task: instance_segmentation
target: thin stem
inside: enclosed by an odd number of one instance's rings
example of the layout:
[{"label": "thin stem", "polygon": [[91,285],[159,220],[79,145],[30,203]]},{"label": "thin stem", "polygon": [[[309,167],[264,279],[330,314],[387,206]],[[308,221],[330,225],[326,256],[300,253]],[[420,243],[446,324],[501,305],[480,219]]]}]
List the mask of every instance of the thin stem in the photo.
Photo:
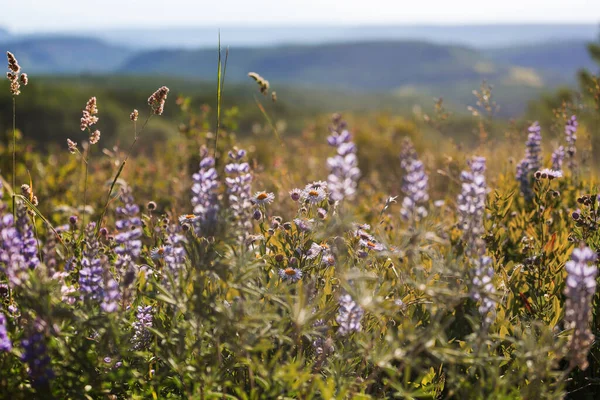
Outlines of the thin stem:
[{"label": "thin stem", "polygon": [[16,201],[14,196],[16,185],[16,96],[13,96],[12,100],[13,100],[13,141],[13,146],[12,163],[13,161],[12,170],[12,184],[13,194],[12,201],[13,213],[13,217],[16,218]]},{"label": "thin stem", "polygon": [[137,126],[134,121],[134,140],[130,146],[125,158],[121,164],[111,184],[107,197],[103,210],[96,227],[96,235],[98,235],[109,204],[111,200],[111,195],[115,185],[127,162],[130,156],[134,146],[138,139],[140,134],[142,133],[153,114],[153,109],[146,119],[138,133]]},{"label": "thin stem", "polygon": [[85,216],[87,205],[87,186],[88,176],[89,164],[88,162],[90,158],[91,148],[91,143],[88,142],[88,143],[84,159],[85,164],[84,183],[83,203],[82,218],[82,223],[81,230],[83,231],[85,227]]}]

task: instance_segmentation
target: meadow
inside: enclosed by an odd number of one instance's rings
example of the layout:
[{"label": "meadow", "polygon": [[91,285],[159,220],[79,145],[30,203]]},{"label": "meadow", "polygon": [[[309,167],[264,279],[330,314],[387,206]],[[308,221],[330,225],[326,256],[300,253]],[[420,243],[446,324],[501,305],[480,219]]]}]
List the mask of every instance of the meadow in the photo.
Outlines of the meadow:
[{"label": "meadow", "polygon": [[[241,107],[228,103],[224,65],[219,64],[214,104],[180,94],[175,87],[160,86],[144,94],[146,85],[127,88],[127,78],[89,87],[91,93],[70,96],[69,77],[58,81],[65,91],[44,92],[52,85],[38,85],[13,53],[8,53],[8,82],[0,99],[3,131],[0,158],[0,398],[11,399],[379,399],[594,399],[600,394],[600,296],[597,289],[600,206],[594,157],[600,143],[600,78],[586,74],[581,94],[559,92],[532,103],[525,117],[508,122],[497,118],[493,87],[485,83],[475,90],[469,115],[456,115],[440,100],[403,116],[388,110],[337,114],[288,111],[284,97],[259,74],[248,70],[255,86]],[[47,122],[44,134],[30,128],[36,116]],[[288,119],[298,132],[288,135]]]}]

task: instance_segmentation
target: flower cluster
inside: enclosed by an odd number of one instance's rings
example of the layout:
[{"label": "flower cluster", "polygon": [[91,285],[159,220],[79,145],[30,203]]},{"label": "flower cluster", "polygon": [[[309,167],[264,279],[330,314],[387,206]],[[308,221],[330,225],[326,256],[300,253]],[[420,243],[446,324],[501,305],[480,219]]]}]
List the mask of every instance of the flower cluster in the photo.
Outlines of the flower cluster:
[{"label": "flower cluster", "polygon": [[0,313],[0,351],[7,352],[12,350],[12,343],[9,337],[8,336],[7,329],[7,325],[6,327],[7,322],[6,318],[4,314]]},{"label": "flower cluster", "polygon": [[130,188],[126,186],[122,188],[120,198],[123,204],[116,208],[117,219],[116,227],[119,232],[115,237],[115,240],[118,245],[114,252],[118,255],[116,263],[117,269],[121,274],[126,274],[131,278],[136,272],[136,262],[141,252],[141,240],[142,232],[141,228],[142,224],[139,214],[140,210],[138,205],[134,203],[134,200]]},{"label": "flower cluster", "polygon": [[335,114],[333,118],[333,125],[330,129],[331,133],[327,140],[330,145],[336,148],[337,154],[327,159],[327,165],[329,170],[328,181],[328,185],[331,199],[335,201],[340,201],[345,198],[352,199],[356,192],[357,186],[357,182],[360,176],[360,171],[358,167],[358,160],[356,154],[356,145],[351,140],[351,136],[344,122],[339,114]]},{"label": "flower cluster", "polygon": [[269,88],[269,81],[267,80],[257,73],[253,72],[251,72],[247,75],[251,78],[259,85],[260,92],[264,95],[267,95]]},{"label": "flower cluster", "polygon": [[424,164],[419,159],[412,143],[409,138],[405,138],[403,142],[403,147],[401,155],[401,166],[405,172],[404,175],[401,188],[405,196],[402,202],[400,214],[404,220],[419,220],[427,216],[428,212],[425,206],[429,200],[428,187],[428,176],[425,170]]},{"label": "flower cluster", "polygon": [[55,377],[50,365],[50,358],[47,351],[46,340],[43,328],[44,322],[37,319],[33,324],[34,326],[30,335],[22,340],[21,344],[23,348],[23,353],[20,359],[28,365],[28,372],[35,385],[42,385]]},{"label": "flower cluster", "polygon": [[[9,281],[12,286],[18,286],[27,278],[28,270],[36,268],[40,262],[38,255],[37,242],[25,208],[21,203],[17,203],[16,220],[11,213],[6,213],[6,206],[0,200],[0,272],[4,272],[7,276]],[[2,185],[0,181],[0,196],[2,192]]]},{"label": "flower cluster", "polygon": [[485,255],[486,250],[485,243],[482,237],[485,232],[484,225],[484,220],[487,190],[485,175],[486,161],[484,157],[473,157],[468,163],[471,170],[461,172],[462,190],[457,199],[458,226],[462,232],[465,254],[470,260],[472,268],[470,272],[471,278],[471,297],[479,303],[479,311],[486,323],[491,322],[490,311],[494,310],[496,304],[492,297],[495,292],[495,288],[492,281],[494,274],[491,258]]},{"label": "flower cluster", "polygon": [[147,348],[149,344],[152,337],[151,332],[146,328],[152,327],[153,323],[153,308],[150,306],[137,306],[136,320],[133,324],[134,334],[131,340],[134,350],[142,350]]},{"label": "flower cluster", "polygon": [[228,153],[231,161],[225,167],[225,171],[227,175],[225,181],[227,189],[229,208],[232,212],[232,216],[240,230],[244,239],[251,227],[250,215],[252,206],[251,199],[251,191],[252,175],[250,172],[250,165],[246,162],[241,161],[246,155],[246,151],[234,149]]},{"label": "flower cluster", "polygon": [[[166,86],[162,86],[153,93],[148,99],[148,105],[150,105],[154,114],[158,115],[162,115],[169,90]],[[137,113],[134,118],[137,119]]]},{"label": "flower cluster", "polygon": [[104,264],[99,253],[99,243],[95,234],[96,224],[92,222],[86,227],[85,236],[86,238],[80,263],[81,267],[79,271],[79,290],[83,301],[98,303],[105,297],[104,292]]},{"label": "flower cluster", "polygon": [[575,163],[574,159],[576,151],[576,141],[577,137],[576,133],[578,128],[578,123],[577,118],[574,114],[567,121],[565,128],[565,138],[567,145],[568,167],[573,170]]},{"label": "flower cluster", "polygon": [[565,156],[565,150],[563,146],[560,146],[554,150],[551,156],[552,168],[554,170],[558,170],[558,171],[562,170],[562,167]]},{"label": "flower cluster", "polygon": [[342,294],[339,299],[339,306],[338,313],[336,320],[339,326],[337,331],[339,335],[345,336],[353,332],[357,332],[361,331],[362,327],[361,321],[364,314],[363,308],[355,302],[349,294]]},{"label": "flower cluster", "polygon": [[528,200],[532,196],[531,185],[531,175],[541,167],[541,128],[536,120],[528,129],[529,134],[526,143],[525,157],[517,164],[516,177],[520,184],[521,191]]},{"label": "flower cluster", "polygon": [[569,353],[572,365],[579,366],[583,371],[588,367],[587,355],[595,338],[589,327],[591,316],[591,304],[596,288],[596,278],[598,273],[597,266],[593,264],[597,261],[597,254],[588,247],[582,247],[574,249],[571,256],[571,260],[566,263],[567,276],[565,290],[566,301],[565,314],[565,321],[566,329],[571,329],[572,331],[569,343]]},{"label": "flower cluster", "polygon": [[16,96],[20,94],[20,88],[21,84],[25,87],[28,83],[28,77],[26,73],[20,73],[21,69],[20,65],[15,57],[12,53],[7,51],[8,67],[7,77],[10,83],[10,90],[12,95]]},{"label": "flower cluster", "polygon": [[200,162],[200,168],[198,172],[193,174],[192,197],[191,201],[193,208],[193,213],[198,217],[194,225],[196,234],[206,236],[214,232],[215,227],[219,210],[219,201],[217,191],[219,187],[219,183],[217,173],[215,169],[215,159],[208,155],[207,148],[201,148],[201,154],[202,158]]}]

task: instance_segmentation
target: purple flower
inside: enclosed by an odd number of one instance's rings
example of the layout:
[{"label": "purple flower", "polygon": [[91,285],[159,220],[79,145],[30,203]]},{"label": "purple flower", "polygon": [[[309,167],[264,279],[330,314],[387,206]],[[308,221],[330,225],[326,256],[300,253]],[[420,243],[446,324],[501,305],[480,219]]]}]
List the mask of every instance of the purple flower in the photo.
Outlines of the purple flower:
[{"label": "purple flower", "polygon": [[517,164],[516,177],[520,184],[521,191],[526,198],[526,199],[530,199],[533,195],[531,187],[532,174],[540,168],[541,164],[541,128],[536,120],[528,129],[529,133],[526,145],[525,157]]},{"label": "purple flower", "polygon": [[338,314],[336,318],[338,325],[338,335],[345,336],[353,332],[357,332],[361,331],[362,327],[361,321],[364,314],[363,310],[352,298],[349,294],[342,294],[339,299],[339,305]]},{"label": "purple flower", "polygon": [[428,189],[428,176],[425,171],[424,164],[419,160],[413,145],[409,138],[405,138],[403,142],[403,149],[401,155],[401,166],[405,172],[402,182],[402,190],[405,195],[401,205],[401,217],[405,220],[419,220],[427,216],[428,212],[425,206],[429,200]]},{"label": "purple flower", "polygon": [[130,187],[124,187],[121,191],[121,197],[122,205],[116,208],[117,219],[116,227],[119,232],[114,238],[118,246],[114,249],[117,255],[116,266],[120,274],[135,274],[136,270],[136,262],[140,255],[141,251],[142,222],[139,216],[140,211],[139,206],[135,204]]},{"label": "purple flower", "polygon": [[336,115],[334,118],[334,125],[331,129],[331,134],[327,139],[329,144],[337,148],[337,155],[327,158],[327,165],[329,170],[328,183],[331,199],[335,201],[340,201],[345,198],[352,199],[356,192],[357,186],[357,182],[360,177],[360,171],[356,154],[356,145],[350,141],[351,136],[340,116]]},{"label": "purple flower", "polygon": [[596,288],[596,279],[598,272],[596,264],[597,254],[588,247],[581,247],[573,250],[570,261],[566,263],[565,267],[567,274],[565,289],[566,302],[565,309],[565,328],[572,331],[568,347],[572,365],[576,365],[584,371],[588,366],[587,355],[595,338],[589,327],[592,314],[591,305]]},{"label": "purple flower", "polygon": [[[6,205],[0,201],[0,272],[4,272],[7,276],[10,284],[13,286],[18,286],[27,278],[28,270],[36,268],[39,264],[37,242],[25,208],[21,203],[17,202],[16,221],[12,214],[6,212]],[[0,182],[0,198],[2,191],[2,186]]]},{"label": "purple flower", "polygon": [[46,342],[46,338],[41,327],[44,324],[39,320],[34,323],[35,326],[32,333],[24,339],[22,340],[21,344],[24,351],[20,359],[28,365],[28,371],[29,375],[33,381],[34,385],[43,385],[55,377],[50,365],[50,358],[47,352]]},{"label": "purple flower", "polygon": [[563,146],[559,146],[558,148],[554,150],[551,157],[552,165],[552,169],[555,170],[562,170],[563,161],[565,157],[565,151]]},{"label": "purple flower", "polygon": [[197,235],[203,235],[207,236],[213,233],[216,225],[219,208],[218,196],[217,191],[220,185],[218,179],[217,173],[214,167],[215,163],[214,158],[207,155],[207,151],[204,147],[201,151],[202,158],[198,173],[193,174],[192,199],[193,213],[199,217],[195,223],[193,224]]},{"label": "purple flower", "polygon": [[79,271],[79,290],[84,301],[98,303],[104,298],[104,272],[103,263],[99,253],[99,244],[95,232],[96,224],[92,222],[87,225],[85,233],[86,240],[83,248],[81,262],[81,267]]},{"label": "purple flower", "polygon": [[465,256],[469,259],[472,268],[469,272],[471,279],[471,298],[479,303],[479,311],[486,324],[491,323],[490,312],[494,310],[496,303],[492,297],[495,292],[495,288],[492,281],[494,274],[491,258],[485,255],[486,251],[485,243],[482,237],[485,232],[484,225],[485,206],[487,194],[487,187],[485,178],[486,162],[485,157],[474,157],[468,162],[470,170],[461,172],[462,192],[458,195],[457,202],[458,226],[462,231]]},{"label": "purple flower", "polygon": [[302,271],[296,268],[289,267],[284,269],[279,269],[278,273],[281,279],[289,282],[294,283],[301,279],[303,274],[302,275]]},{"label": "purple flower", "polygon": [[227,189],[229,208],[236,225],[240,232],[240,239],[243,240],[252,228],[251,217],[252,213],[251,192],[252,175],[250,171],[249,163],[239,161],[246,155],[245,150],[233,150],[228,153],[232,161],[225,166],[225,171],[229,176],[225,179]]},{"label": "purple flower", "polygon": [[153,308],[150,306],[138,306],[136,316],[136,320],[133,324],[134,334],[131,340],[133,344],[133,350],[142,350],[147,348],[150,343],[152,336],[151,332],[146,328],[152,327],[153,323]]},{"label": "purple flower", "polygon": [[4,314],[0,313],[0,351],[8,352],[12,350],[12,344],[10,338],[8,337],[7,326],[7,322],[6,318]]},{"label": "purple flower", "polygon": [[571,170],[575,167],[575,159],[574,159],[576,151],[576,141],[577,137],[576,134],[578,127],[578,123],[577,119],[574,114],[567,122],[565,126],[565,138],[567,146],[568,165]]}]

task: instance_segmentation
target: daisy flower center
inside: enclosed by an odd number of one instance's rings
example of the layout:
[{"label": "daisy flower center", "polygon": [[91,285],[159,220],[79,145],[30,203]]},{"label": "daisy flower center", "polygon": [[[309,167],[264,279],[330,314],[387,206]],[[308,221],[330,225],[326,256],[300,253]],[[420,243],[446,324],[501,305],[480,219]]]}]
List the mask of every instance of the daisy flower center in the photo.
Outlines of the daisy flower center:
[{"label": "daisy flower center", "polygon": [[320,193],[316,190],[311,190],[308,192],[309,196],[313,197],[317,197],[319,194]]},{"label": "daisy flower center", "polygon": [[196,216],[192,214],[188,214],[184,216],[186,217],[185,218],[189,220],[190,219],[194,219],[195,217]]},{"label": "daisy flower center", "polygon": [[257,198],[259,200],[265,200],[268,196],[268,194],[264,192],[263,192],[259,194],[258,193]]},{"label": "daisy flower center", "polygon": [[286,268],[284,272],[285,272],[286,275],[291,276],[296,275],[296,271],[292,268]]}]

